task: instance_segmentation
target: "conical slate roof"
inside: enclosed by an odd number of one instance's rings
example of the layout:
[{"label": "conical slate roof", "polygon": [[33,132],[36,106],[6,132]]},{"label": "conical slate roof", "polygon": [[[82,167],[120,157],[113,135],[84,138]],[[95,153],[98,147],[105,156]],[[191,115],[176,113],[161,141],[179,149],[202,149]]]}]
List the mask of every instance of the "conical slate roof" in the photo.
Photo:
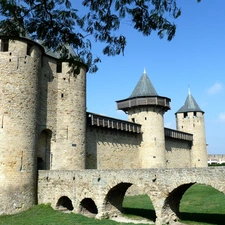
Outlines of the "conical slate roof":
[{"label": "conical slate roof", "polygon": [[140,79],[132,93],[129,98],[137,97],[152,96],[158,96],[158,95],[149,78],[147,74],[145,68],[144,71]]},{"label": "conical slate roof", "polygon": [[188,92],[188,95],[184,104],[176,113],[192,112],[203,112],[204,114],[204,111],[202,111],[195,100],[191,94],[190,89]]},{"label": "conical slate roof", "polygon": [[165,112],[170,109],[170,99],[166,97],[160,96],[158,95],[149,78],[146,73],[145,69],[140,79],[132,93],[128,98],[122,100],[116,101],[117,103],[117,108],[126,112],[127,113],[129,109],[136,107],[149,106],[160,107],[158,108],[164,109]]}]

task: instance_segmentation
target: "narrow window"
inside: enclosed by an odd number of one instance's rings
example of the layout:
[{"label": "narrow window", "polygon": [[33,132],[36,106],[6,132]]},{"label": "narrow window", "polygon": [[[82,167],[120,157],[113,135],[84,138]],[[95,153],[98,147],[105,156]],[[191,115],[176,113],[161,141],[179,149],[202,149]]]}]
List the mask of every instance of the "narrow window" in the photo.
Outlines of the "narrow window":
[{"label": "narrow window", "polygon": [[9,47],[9,40],[7,39],[2,39],[1,46],[1,51],[6,52],[8,51]]},{"label": "narrow window", "polygon": [[132,122],[135,122],[135,118],[132,118]]},{"label": "narrow window", "polygon": [[184,112],[184,118],[187,118],[188,116],[187,112]]},{"label": "narrow window", "polygon": [[194,112],[194,117],[197,117],[197,112]]},{"label": "narrow window", "polygon": [[26,54],[30,56],[31,54],[32,45],[28,43],[27,46],[27,53]]},{"label": "narrow window", "polygon": [[57,73],[62,73],[62,62],[57,62]]}]

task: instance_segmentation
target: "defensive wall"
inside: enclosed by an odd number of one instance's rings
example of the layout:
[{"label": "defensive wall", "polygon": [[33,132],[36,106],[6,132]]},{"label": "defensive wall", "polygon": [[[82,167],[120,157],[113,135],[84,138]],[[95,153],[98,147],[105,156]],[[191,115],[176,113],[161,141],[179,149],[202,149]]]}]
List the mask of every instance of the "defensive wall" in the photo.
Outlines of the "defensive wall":
[{"label": "defensive wall", "polygon": [[156,224],[159,225],[176,221],[179,217],[179,206],[182,196],[188,188],[197,183],[211,186],[221,192],[225,193],[225,167],[210,167],[208,168],[188,168],[166,169],[157,169],[101,170],[58,171],[39,171],[38,180],[38,203],[50,204],[55,209],[63,209],[86,215],[91,215],[97,218],[112,217],[121,213],[122,209],[122,202],[128,188],[135,184],[143,194],[147,194],[151,200],[155,210],[156,216]]},{"label": "defensive wall", "polygon": [[[86,169],[135,169],[141,168],[141,164],[142,158],[140,154],[140,150],[142,139],[142,126],[139,124],[127,121],[117,119],[93,113],[87,112],[86,148]],[[170,168],[191,167],[191,150],[193,139],[193,135],[191,134],[167,128],[164,128],[165,140],[165,153],[166,163],[165,167]],[[156,155],[153,155],[153,160],[156,159]],[[149,167],[153,166],[149,162]]]}]

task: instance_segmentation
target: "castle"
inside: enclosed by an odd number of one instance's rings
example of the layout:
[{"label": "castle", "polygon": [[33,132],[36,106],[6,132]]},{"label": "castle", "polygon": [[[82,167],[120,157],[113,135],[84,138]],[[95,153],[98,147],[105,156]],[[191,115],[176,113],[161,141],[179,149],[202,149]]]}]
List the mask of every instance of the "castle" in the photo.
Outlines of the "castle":
[{"label": "castle", "polygon": [[[0,71],[0,126],[0,194],[1,198],[0,209],[0,214],[6,214],[15,213],[28,208],[37,203],[37,182],[38,170],[58,170],[62,171],[71,170],[96,169],[125,169],[158,168],[201,167],[207,167],[207,156],[204,120],[204,114],[189,91],[185,104],[175,113],[177,130],[169,129],[164,127],[164,113],[170,109],[170,98],[158,95],[145,70],[132,93],[127,99],[117,101],[117,108],[128,114],[128,121],[121,120],[100,115],[86,111],[86,73],[88,69],[84,64],[80,69],[80,74],[76,75],[68,73],[69,68],[67,63],[60,61],[57,55],[45,49],[41,44],[26,37],[16,38],[1,36]],[[69,49],[70,53],[74,54],[73,50]]]}]

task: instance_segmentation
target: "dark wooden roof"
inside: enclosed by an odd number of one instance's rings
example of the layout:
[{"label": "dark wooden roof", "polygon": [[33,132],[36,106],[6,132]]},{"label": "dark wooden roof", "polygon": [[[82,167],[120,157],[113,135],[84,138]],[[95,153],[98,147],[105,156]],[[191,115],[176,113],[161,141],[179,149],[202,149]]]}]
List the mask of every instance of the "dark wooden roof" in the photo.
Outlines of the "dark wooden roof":
[{"label": "dark wooden roof", "polygon": [[141,133],[141,125],[136,123],[131,122],[108,117],[101,115],[88,112],[87,113],[87,124],[90,126],[94,126],[108,128],[113,129],[130,132],[137,133]]},{"label": "dark wooden roof", "polygon": [[126,111],[131,108],[135,107],[144,106],[155,106],[164,108],[165,112],[166,111],[170,109],[170,102],[171,100],[169,98],[160,96],[141,96],[143,97],[129,98],[122,100],[116,101],[117,103],[117,108],[120,110]]},{"label": "dark wooden roof", "polygon": [[193,140],[193,134],[188,133],[184,132],[171,129],[167,128],[164,128],[165,136],[166,137],[177,139],[188,141],[192,142]]}]

